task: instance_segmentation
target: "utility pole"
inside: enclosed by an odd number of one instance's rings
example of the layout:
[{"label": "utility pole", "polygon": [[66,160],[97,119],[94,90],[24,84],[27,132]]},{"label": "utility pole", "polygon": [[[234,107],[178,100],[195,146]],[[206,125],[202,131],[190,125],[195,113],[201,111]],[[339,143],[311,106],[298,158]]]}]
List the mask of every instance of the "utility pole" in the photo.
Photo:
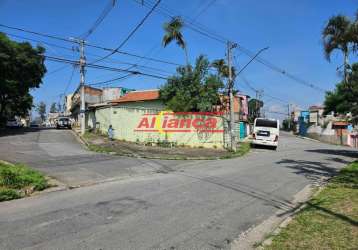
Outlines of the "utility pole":
[{"label": "utility pole", "polygon": [[82,135],[86,134],[85,133],[85,108],[86,110],[85,103],[85,71],[86,59],[84,51],[85,41],[84,39],[73,38],[69,38],[79,44],[80,60],[79,58],[80,74],[80,87],[79,85],[80,91],[80,98],[81,102],[80,107],[80,130]]},{"label": "utility pole", "polygon": [[234,106],[233,84],[232,69],[231,63],[232,57],[232,52],[231,54],[232,49],[236,47],[238,45],[229,41],[227,43],[227,53],[228,73],[229,73],[228,82],[229,95],[230,103],[230,122],[229,126],[230,132],[231,150],[235,152],[236,150],[236,139],[234,127],[235,127]]},{"label": "utility pole", "polygon": [[260,105],[263,94],[263,90],[257,90],[255,91],[256,93],[255,110],[255,112],[257,117],[261,117],[261,105]]},{"label": "utility pole", "polygon": [[287,107],[287,112],[288,126],[288,130],[292,129],[291,128],[291,124],[290,113],[290,104],[288,104]]},{"label": "utility pole", "polygon": [[86,61],[84,53],[84,49],[85,41],[82,39],[79,40],[80,50],[80,95],[81,104],[80,109],[80,118],[81,134],[84,135],[85,133],[85,67]]}]

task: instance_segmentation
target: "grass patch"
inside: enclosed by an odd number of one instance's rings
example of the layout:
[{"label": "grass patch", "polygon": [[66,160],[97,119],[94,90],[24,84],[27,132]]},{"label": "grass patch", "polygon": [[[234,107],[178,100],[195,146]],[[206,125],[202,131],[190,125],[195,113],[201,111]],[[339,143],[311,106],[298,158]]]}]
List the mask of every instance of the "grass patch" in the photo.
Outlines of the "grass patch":
[{"label": "grass patch", "polygon": [[241,143],[240,144],[240,145],[237,151],[237,154],[240,156],[242,156],[248,153],[249,153],[249,152],[251,149],[251,144],[248,142],[243,142]]},{"label": "grass patch", "polygon": [[358,161],[349,165],[345,168],[341,170],[339,175],[333,178],[330,182],[318,195],[314,197],[308,202],[306,207],[298,213],[291,223],[276,236],[274,237],[271,245],[264,248],[267,249],[357,249],[358,243]]},{"label": "grass patch", "polygon": [[43,190],[49,186],[47,180],[43,174],[24,165],[20,164],[14,165],[0,162],[0,201],[2,201],[20,198],[28,194],[26,190],[37,191]]},{"label": "grass patch", "polygon": [[114,152],[114,149],[110,147],[99,145],[89,144],[88,149],[89,147],[89,150],[96,152],[103,153],[107,153]]}]

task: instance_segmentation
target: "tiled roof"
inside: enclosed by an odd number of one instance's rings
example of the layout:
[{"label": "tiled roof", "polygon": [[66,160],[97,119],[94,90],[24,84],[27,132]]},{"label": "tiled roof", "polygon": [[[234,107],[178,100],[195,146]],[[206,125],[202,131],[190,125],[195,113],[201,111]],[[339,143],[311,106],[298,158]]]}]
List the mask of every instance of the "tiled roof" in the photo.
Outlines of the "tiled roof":
[{"label": "tiled roof", "polygon": [[118,99],[112,101],[112,103],[134,102],[140,101],[144,101],[155,100],[159,99],[159,90],[145,90],[141,91],[133,91],[126,94]]}]

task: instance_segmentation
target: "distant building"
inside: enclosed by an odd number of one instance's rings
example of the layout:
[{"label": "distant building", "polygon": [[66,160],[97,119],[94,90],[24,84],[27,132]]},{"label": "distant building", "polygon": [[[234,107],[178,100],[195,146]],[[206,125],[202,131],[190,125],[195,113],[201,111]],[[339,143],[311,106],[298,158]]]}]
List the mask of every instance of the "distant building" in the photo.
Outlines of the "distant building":
[{"label": "distant building", "polygon": [[60,115],[60,113],[57,112],[53,113],[48,113],[47,116],[45,124],[46,122],[46,126],[50,127],[54,127],[56,124],[57,120]]},{"label": "distant building", "polygon": [[318,126],[323,125],[324,121],[323,112],[324,114],[324,108],[325,107],[321,106],[314,105],[309,107],[309,121],[310,125],[313,125]]},{"label": "distant building", "polygon": [[[102,89],[89,86],[84,86],[85,98],[85,110],[87,111],[90,107],[101,106],[107,105],[109,103],[120,98],[124,95],[134,90],[120,87],[107,87]],[[77,89],[73,94],[66,96],[66,111],[67,115],[71,115],[71,116],[75,121],[75,125],[79,126],[79,121],[81,101],[81,97],[80,88]]]},{"label": "distant building", "polygon": [[65,101],[64,114],[65,116],[69,116],[71,115],[72,101],[73,94],[69,94],[65,96]]},{"label": "distant building", "polygon": [[123,96],[129,92],[134,91],[134,89],[131,89],[119,87],[106,87],[102,89],[102,95],[101,102],[103,103],[107,103],[115,100],[118,99]]},{"label": "distant building", "polygon": [[[71,100],[71,106],[70,110],[72,118],[74,118],[75,122],[75,125],[79,126],[80,115],[81,101],[81,89],[79,86],[76,91],[73,94]],[[85,86],[84,88],[85,102],[85,109],[87,110],[88,106],[92,104],[100,103],[101,102],[102,90],[97,88],[94,88],[89,86]]]}]

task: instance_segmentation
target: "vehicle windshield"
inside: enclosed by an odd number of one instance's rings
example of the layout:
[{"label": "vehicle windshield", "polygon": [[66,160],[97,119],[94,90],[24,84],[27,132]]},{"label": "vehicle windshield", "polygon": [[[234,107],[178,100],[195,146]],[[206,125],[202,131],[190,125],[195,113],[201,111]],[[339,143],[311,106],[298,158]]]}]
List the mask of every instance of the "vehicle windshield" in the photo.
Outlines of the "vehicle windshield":
[{"label": "vehicle windshield", "polygon": [[277,121],[273,120],[261,119],[257,119],[256,122],[255,126],[260,127],[264,127],[277,128]]},{"label": "vehicle windshield", "polygon": [[64,121],[68,121],[68,118],[61,118],[58,120],[63,122]]}]

